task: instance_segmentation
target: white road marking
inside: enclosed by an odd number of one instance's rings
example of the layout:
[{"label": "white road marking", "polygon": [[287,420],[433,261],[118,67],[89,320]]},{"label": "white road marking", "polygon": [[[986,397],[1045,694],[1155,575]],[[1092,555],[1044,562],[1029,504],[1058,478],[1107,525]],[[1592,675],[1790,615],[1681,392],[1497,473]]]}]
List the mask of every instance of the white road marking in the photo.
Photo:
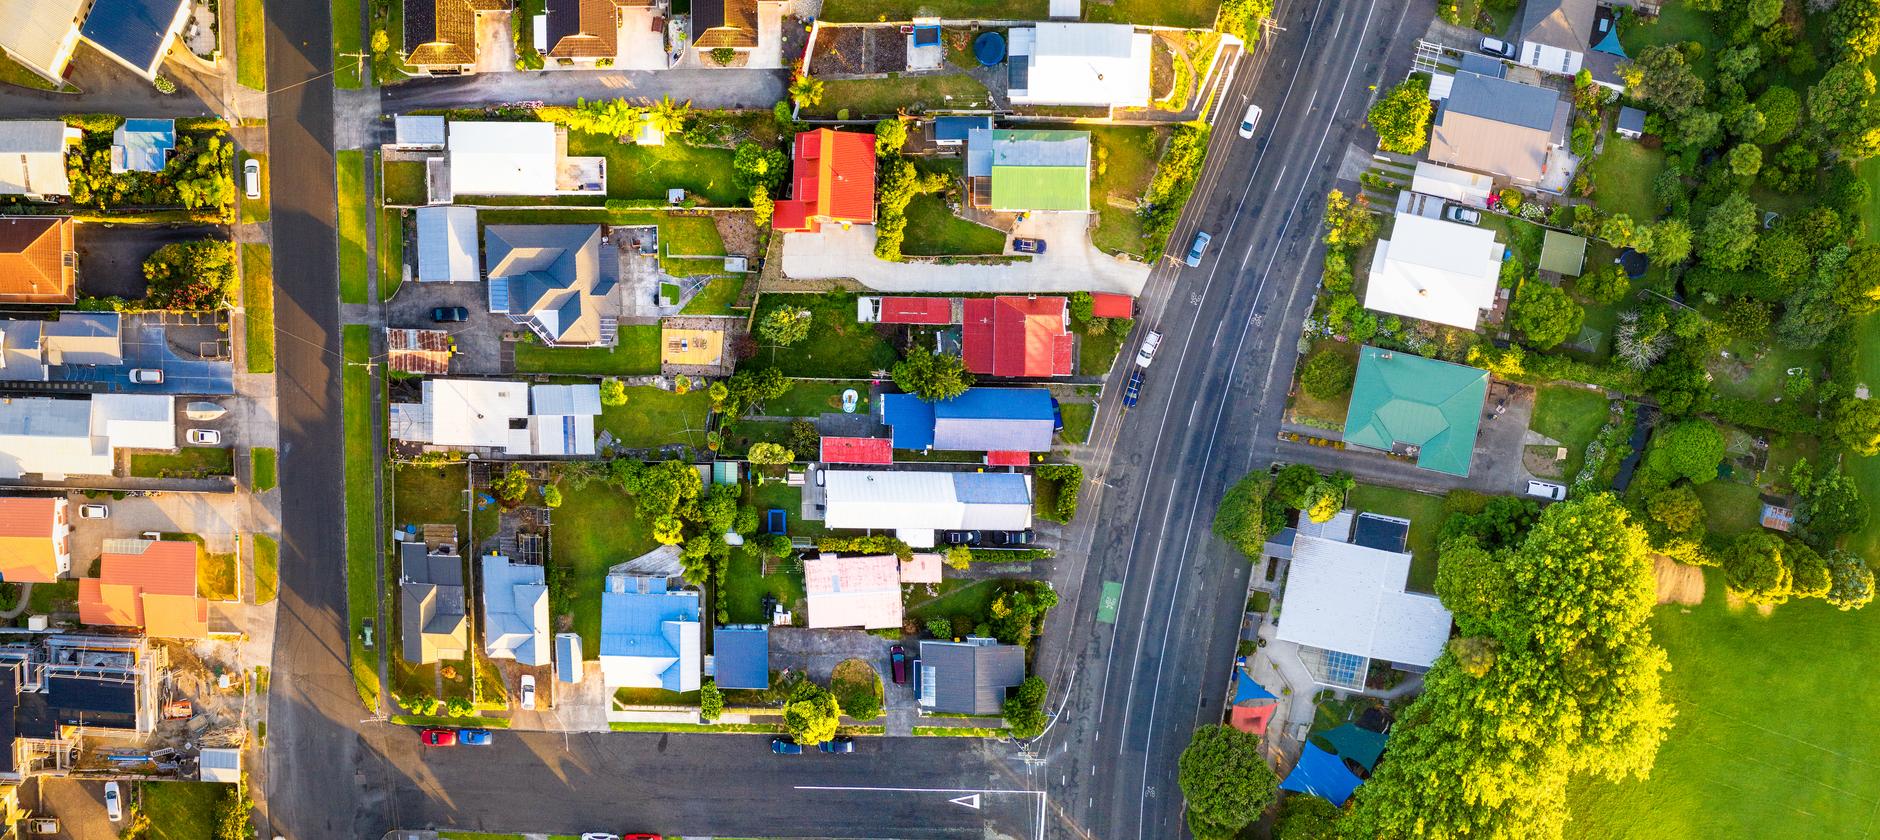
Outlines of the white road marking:
[{"label": "white road marking", "polygon": [[970,795],[954,798],[949,800],[950,804],[962,805],[973,810],[980,810],[980,794],[970,794]]}]

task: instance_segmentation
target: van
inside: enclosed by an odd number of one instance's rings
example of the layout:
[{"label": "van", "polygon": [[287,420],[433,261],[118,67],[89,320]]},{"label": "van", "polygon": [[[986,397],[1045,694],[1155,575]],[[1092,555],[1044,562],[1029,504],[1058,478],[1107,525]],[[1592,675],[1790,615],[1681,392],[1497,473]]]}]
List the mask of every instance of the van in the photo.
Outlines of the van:
[{"label": "van", "polygon": [[1567,488],[1563,485],[1544,481],[1528,480],[1526,495],[1553,501],[1561,501],[1565,499]]}]

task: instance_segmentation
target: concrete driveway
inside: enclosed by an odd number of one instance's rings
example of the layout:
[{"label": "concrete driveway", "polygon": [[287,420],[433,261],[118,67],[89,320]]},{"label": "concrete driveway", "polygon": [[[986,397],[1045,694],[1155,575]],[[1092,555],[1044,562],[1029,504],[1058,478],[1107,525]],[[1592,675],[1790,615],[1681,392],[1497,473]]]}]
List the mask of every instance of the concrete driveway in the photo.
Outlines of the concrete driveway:
[{"label": "concrete driveway", "polygon": [[[451,359],[451,374],[493,375],[501,373],[501,333],[518,327],[506,317],[489,313],[486,285],[482,282],[466,283],[429,283],[412,282],[402,284],[387,308],[386,326],[397,328],[441,329],[451,333],[457,342],[457,352]],[[469,320],[461,323],[440,324],[433,321],[430,314],[435,307],[463,306],[469,313]]]},{"label": "concrete driveway", "polygon": [[516,52],[511,29],[511,11],[483,12],[477,15],[478,57],[473,69],[477,73],[515,72]]},{"label": "concrete driveway", "polygon": [[[546,666],[534,668],[518,666],[511,662],[499,663],[512,705],[510,710],[513,729],[577,732],[609,732],[608,717],[612,692],[604,686],[600,664],[596,659],[583,662],[583,680],[575,685],[557,681],[554,668]],[[536,709],[532,711],[523,710],[517,705],[520,695],[519,680],[522,673],[534,674],[537,682]]]},{"label": "concrete driveway", "polygon": [[923,262],[889,262],[874,257],[876,233],[873,225],[857,225],[845,230],[831,224],[818,233],[785,233],[782,258],[785,275],[798,279],[854,278],[872,289],[893,292],[1054,292],[1101,291],[1138,296],[1149,277],[1150,265],[1107,256],[1088,244],[1088,214],[1036,214],[1016,229],[1015,235],[1042,238],[1048,243],[1047,252],[1028,261],[996,265],[946,265]]},{"label": "concrete driveway", "polygon": [[[66,494],[72,509],[71,553],[74,573],[86,573],[100,553],[104,539],[136,538],[146,531],[196,534],[204,538],[206,550],[215,553],[233,553],[241,513],[238,498],[232,494],[165,492],[158,495],[115,500],[105,497],[90,499],[79,493]],[[81,519],[76,516],[76,507],[83,504],[104,504],[111,514],[105,519]]]},{"label": "concrete driveway", "polygon": [[662,26],[655,26],[655,20],[661,19],[658,10],[649,6],[621,8],[619,28],[617,34],[617,56],[615,66],[622,70],[664,71],[668,66]]},{"label": "concrete driveway", "polygon": [[80,223],[75,234],[79,274],[77,284],[82,292],[96,296],[118,296],[134,300],[145,296],[147,285],[142,270],[143,261],[163,245],[208,239],[229,240],[229,231],[222,226],[178,224],[162,225],[131,225],[107,223]]}]

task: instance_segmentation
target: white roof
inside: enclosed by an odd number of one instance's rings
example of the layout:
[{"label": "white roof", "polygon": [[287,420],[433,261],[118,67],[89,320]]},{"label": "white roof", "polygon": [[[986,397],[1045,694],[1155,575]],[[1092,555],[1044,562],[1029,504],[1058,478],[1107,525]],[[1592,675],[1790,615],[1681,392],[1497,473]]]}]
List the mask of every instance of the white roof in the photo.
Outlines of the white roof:
[{"label": "white roof", "polygon": [[1029,53],[1029,67],[1025,91],[1012,91],[1011,100],[1016,104],[1041,104],[1146,107],[1150,100],[1150,61],[1153,36],[1126,24],[1058,23],[1039,22],[1027,36],[1024,29],[1013,29],[1013,56]]},{"label": "white roof", "polygon": [[440,147],[446,144],[446,127],[445,118],[441,116],[407,115],[395,116],[395,144],[402,146],[427,146]]},{"label": "white roof", "polygon": [[807,620],[809,628],[861,627],[865,629],[899,628],[902,622],[902,597],[899,560],[892,555],[841,557],[829,556],[803,561],[803,570],[807,600]]},{"label": "white roof", "polygon": [[596,453],[594,415],[550,415],[530,417],[525,439],[519,442],[513,440],[507,451],[512,455],[592,455]]},{"label": "white roof", "polygon": [[508,447],[511,443],[510,420],[528,416],[528,389],[524,383],[509,381],[451,379],[430,379],[422,383],[422,396],[430,418],[430,443],[441,446],[488,447]]},{"label": "white roof", "polygon": [[452,206],[432,206],[417,209],[418,280],[425,282],[477,282],[480,278],[477,236],[477,214],[475,208]]},{"label": "white roof", "polygon": [[56,120],[0,121],[0,194],[17,195],[68,195],[70,187],[65,160],[65,152],[68,139],[76,139],[79,132]]},{"label": "white roof", "polygon": [[174,397],[156,395],[101,394],[93,396],[90,423],[90,434],[107,438],[113,448],[171,449],[176,447],[174,423]]},{"label": "white roof", "polygon": [[843,470],[825,470],[825,527],[901,531],[903,539],[919,548],[932,545],[932,531],[969,529],[1024,530],[1031,526],[1031,488],[1029,476],[1012,473],[979,473]]},{"label": "white roof", "polygon": [[221,783],[239,783],[241,775],[241,750],[233,748],[202,748],[199,754],[198,763],[201,781]]},{"label": "white roof", "polygon": [[450,180],[453,195],[551,195],[556,193],[556,140],[554,124],[537,122],[450,122],[449,127]]},{"label": "white roof", "polygon": [[1412,556],[1301,534],[1295,538],[1277,631],[1278,639],[1303,645],[1419,667],[1430,666],[1441,653],[1449,634],[1452,618],[1435,596],[1404,592]]},{"label": "white roof", "polygon": [[77,38],[81,9],[88,4],[85,0],[13,0],[0,4],[0,48],[47,76],[62,75]]},{"label": "white roof", "polygon": [[535,415],[600,415],[602,411],[598,384],[575,384],[571,385],[534,385],[531,389],[532,410]]},{"label": "white roof", "polygon": [[1474,330],[1481,311],[1493,305],[1504,247],[1495,241],[1493,230],[1397,212],[1391,240],[1380,240],[1373,260],[1364,303],[1368,309]]},{"label": "white roof", "polygon": [[24,474],[35,473],[56,481],[70,475],[112,475],[113,453],[117,448],[175,449],[174,398],[162,395],[100,395],[84,400],[37,398],[12,398],[0,402],[0,478],[17,479]]},{"label": "white roof", "polygon": [[1427,161],[1418,161],[1411,182],[1411,191],[1440,198],[1478,208],[1486,208],[1488,197],[1494,192],[1492,176],[1449,167]]},{"label": "white roof", "polygon": [[548,597],[543,566],[513,564],[500,554],[483,557],[482,572],[486,655],[495,658],[509,658],[529,666],[550,664]]}]

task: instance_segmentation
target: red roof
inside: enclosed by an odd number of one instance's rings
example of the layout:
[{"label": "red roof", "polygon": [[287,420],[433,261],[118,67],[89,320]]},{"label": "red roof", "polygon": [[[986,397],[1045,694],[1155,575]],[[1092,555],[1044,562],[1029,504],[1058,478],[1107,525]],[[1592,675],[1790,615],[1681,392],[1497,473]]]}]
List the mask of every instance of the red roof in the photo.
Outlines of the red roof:
[{"label": "red roof", "polygon": [[820,460],[825,463],[868,464],[884,465],[893,463],[891,439],[882,438],[830,437],[821,437],[821,449]]},{"label": "red roof", "polygon": [[1016,451],[1003,450],[988,452],[986,458],[987,466],[1027,466],[1030,461],[1030,453],[1026,451]]},{"label": "red roof", "polygon": [[1133,318],[1133,299],[1126,295],[1111,293],[1094,293],[1090,294],[1092,305],[1092,313],[1094,317],[1111,318]]},{"label": "red roof", "polygon": [[1067,300],[1062,297],[1035,297],[1002,296],[966,299],[963,332],[963,360],[972,373],[1004,377],[1066,376],[1071,374],[1074,340],[1068,329]]},{"label": "red roof", "polygon": [[952,299],[929,297],[882,297],[879,322],[893,324],[945,325],[952,323]]},{"label": "red roof", "polygon": [[144,627],[149,635],[182,638],[204,638],[207,634],[207,602],[197,596],[197,545],[192,542],[123,540],[118,547],[135,547],[139,553],[119,553],[107,550],[101,554],[99,578],[80,578],[78,603],[81,621],[88,624]]},{"label": "red roof", "polygon": [[876,161],[873,135],[824,129],[797,134],[795,142],[792,199],[776,202],[773,215],[773,228],[782,231],[816,231],[823,222],[870,223],[874,222]]}]

